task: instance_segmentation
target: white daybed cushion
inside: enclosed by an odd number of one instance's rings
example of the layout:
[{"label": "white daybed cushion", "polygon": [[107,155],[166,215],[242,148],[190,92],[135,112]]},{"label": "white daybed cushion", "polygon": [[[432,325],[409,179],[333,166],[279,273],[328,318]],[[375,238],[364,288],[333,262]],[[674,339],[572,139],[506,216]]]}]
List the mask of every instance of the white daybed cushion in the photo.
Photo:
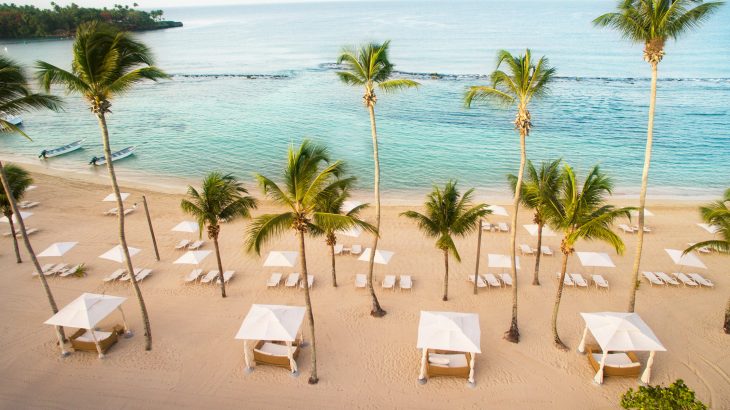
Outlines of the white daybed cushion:
[{"label": "white daybed cushion", "polygon": [[[93,343],[94,341],[90,331],[88,329],[85,333],[75,339],[76,340],[82,342],[88,342]],[[96,331],[93,333],[95,333],[97,341],[100,341],[105,339],[111,336],[111,332]]]},{"label": "white daybed cushion", "polygon": [[273,356],[284,356],[284,357],[288,356],[288,346],[284,345],[266,342],[260,348],[255,350],[261,353]]},{"label": "white daybed cushion", "polygon": [[[640,363],[634,362],[624,353],[613,353],[607,355],[605,364],[610,367],[625,368],[636,367],[640,366]],[[602,358],[602,354],[593,353],[593,357],[599,364]]]},{"label": "white daybed cushion", "polygon": [[[445,354],[429,353],[429,363],[434,366],[441,367],[455,367],[460,368],[468,366],[467,360],[465,354]],[[442,364],[445,360],[446,364]]]}]

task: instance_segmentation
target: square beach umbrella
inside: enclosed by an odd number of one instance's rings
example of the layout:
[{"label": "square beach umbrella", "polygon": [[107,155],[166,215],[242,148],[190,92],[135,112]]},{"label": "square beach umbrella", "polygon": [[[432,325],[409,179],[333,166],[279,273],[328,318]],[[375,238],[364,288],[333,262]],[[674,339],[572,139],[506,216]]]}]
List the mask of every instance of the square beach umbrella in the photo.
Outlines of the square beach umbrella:
[{"label": "square beach umbrella", "polygon": [[[495,268],[510,269],[512,266],[511,262],[511,258],[509,255],[499,254],[488,254],[488,267]],[[516,269],[519,270],[520,268],[520,264],[519,257],[516,256]]]},{"label": "square beach umbrella", "polygon": [[683,251],[679,250],[669,249],[664,249],[668,254],[675,264],[682,266],[700,268],[707,269],[706,265],[694,254],[690,253],[682,255]]},{"label": "square beach umbrella", "polygon": [[51,245],[46,249],[42,252],[37,255],[39,257],[57,257],[62,256],[75,246],[79,242],[59,242]]},{"label": "square beach umbrella", "polygon": [[[28,212],[20,211],[20,216],[21,216],[23,220],[25,220],[34,214],[32,212]],[[7,217],[4,216],[0,218],[0,222],[5,223],[9,223],[9,221]],[[17,214],[12,214],[13,223],[17,224],[18,222]]]},{"label": "square beach umbrella", "polygon": [[698,226],[708,232],[714,235],[718,232],[719,232],[720,228],[718,226],[704,223],[697,223]]},{"label": "square beach umbrella", "polygon": [[504,207],[496,205],[488,205],[487,209],[492,211],[491,215],[496,216],[509,216],[508,212],[507,211]]},{"label": "square beach umbrella", "polygon": [[[374,259],[374,263],[381,264],[388,264],[390,260],[393,256],[394,252],[390,251],[377,249],[375,253]],[[362,261],[369,262],[370,256],[373,248],[366,248],[357,260]]]},{"label": "square beach umbrella", "polygon": [[201,250],[197,251],[188,251],[172,263],[177,264],[192,264],[197,265],[203,261],[213,251],[207,250]]},{"label": "square beach umbrella", "polygon": [[349,201],[344,201],[342,205],[342,212],[346,214],[347,213],[348,213],[353,209],[363,204],[361,203],[363,202],[355,201],[351,201],[347,200]]},{"label": "square beach umbrella", "polygon": [[344,230],[337,231],[337,234],[349,237],[357,238],[358,237],[362,234],[363,230],[364,229],[359,226],[352,226],[354,227]]},{"label": "square beach umbrella", "polygon": [[[633,217],[638,217],[639,215],[639,210],[631,210],[629,214]],[[644,211],[644,215],[650,217],[655,215],[652,212],[645,208]]]},{"label": "square beach umbrella", "polygon": [[613,268],[615,265],[612,260],[610,256],[606,253],[592,252],[576,252],[577,255],[581,263],[584,267],[609,267]]},{"label": "square beach umbrella", "polygon": [[[109,250],[103,254],[98,257],[100,258],[121,263],[124,261],[124,254],[121,245],[117,245]],[[128,247],[130,258],[141,252],[141,249],[136,248],[132,247]]]},{"label": "square beach umbrella", "polygon": [[182,221],[170,230],[178,232],[197,233],[199,230],[199,225],[197,222],[193,221]]},{"label": "square beach umbrella", "polygon": [[[538,225],[536,224],[525,224],[527,225],[523,225],[523,226],[528,232],[531,236],[536,237],[538,236]],[[544,237],[552,237],[556,236],[556,234],[549,226],[545,225],[543,226],[542,235]]]},{"label": "square beach umbrella", "polygon": [[[112,193],[108,195],[101,201],[106,202],[116,202],[116,194]],[[125,201],[130,195],[131,194],[127,193],[122,192],[120,194],[122,201]]]},{"label": "square beach umbrella", "polygon": [[298,252],[294,251],[271,251],[268,255],[263,265],[263,266],[268,267],[292,267],[296,266],[298,257]]}]

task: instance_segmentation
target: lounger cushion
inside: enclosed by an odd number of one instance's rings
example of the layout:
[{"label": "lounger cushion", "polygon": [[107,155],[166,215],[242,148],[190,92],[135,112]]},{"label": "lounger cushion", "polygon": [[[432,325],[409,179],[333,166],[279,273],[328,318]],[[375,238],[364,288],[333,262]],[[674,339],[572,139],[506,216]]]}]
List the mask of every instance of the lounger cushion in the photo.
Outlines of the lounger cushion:
[{"label": "lounger cushion", "polygon": [[450,362],[448,358],[445,357],[435,356],[432,353],[429,359],[429,363],[437,365],[448,366],[449,362]]},{"label": "lounger cushion", "polygon": [[273,356],[284,356],[284,357],[288,356],[289,346],[274,343],[266,342],[260,348],[255,350],[261,353]]},{"label": "lounger cushion", "polygon": [[[429,363],[434,366],[442,367],[459,368],[468,367],[467,359],[465,354],[445,354],[429,353]],[[434,360],[440,361],[444,362],[445,360],[446,364],[435,363]]]},{"label": "lounger cushion", "polygon": [[[622,368],[627,368],[640,366],[640,363],[634,362],[624,353],[611,353],[607,355],[605,364],[608,366]],[[593,357],[599,364],[602,358],[602,354],[598,354],[594,353]]]},{"label": "lounger cushion", "polygon": [[[94,338],[92,337],[91,332],[87,330],[85,333],[80,336],[76,337],[75,340],[82,342],[87,342],[92,343],[94,342]],[[96,331],[93,333],[95,333],[97,341],[100,341],[105,339],[111,336],[111,332]]]}]

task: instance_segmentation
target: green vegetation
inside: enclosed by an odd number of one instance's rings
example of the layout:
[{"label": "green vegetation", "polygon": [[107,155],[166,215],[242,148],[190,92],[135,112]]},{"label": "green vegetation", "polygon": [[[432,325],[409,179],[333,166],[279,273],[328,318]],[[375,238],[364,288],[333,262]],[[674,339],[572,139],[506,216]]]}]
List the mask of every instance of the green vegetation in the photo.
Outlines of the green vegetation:
[{"label": "green vegetation", "polygon": [[181,22],[163,20],[163,10],[144,11],[136,9],[137,3],[131,8],[127,5],[116,4],[110,9],[106,8],[101,9],[80,7],[73,3],[65,8],[51,1],[51,9],[41,9],[28,5],[18,5],[4,3],[0,5],[0,38],[68,37],[73,35],[79,25],[86,22],[95,21],[105,22],[120,30],[135,31],[151,30],[183,26]]},{"label": "green vegetation", "polygon": [[707,405],[696,399],[694,391],[687,387],[681,379],[679,379],[668,387],[654,386],[642,386],[636,391],[630,388],[623,396],[621,400],[621,406],[626,409],[659,410],[702,410],[707,409]]}]

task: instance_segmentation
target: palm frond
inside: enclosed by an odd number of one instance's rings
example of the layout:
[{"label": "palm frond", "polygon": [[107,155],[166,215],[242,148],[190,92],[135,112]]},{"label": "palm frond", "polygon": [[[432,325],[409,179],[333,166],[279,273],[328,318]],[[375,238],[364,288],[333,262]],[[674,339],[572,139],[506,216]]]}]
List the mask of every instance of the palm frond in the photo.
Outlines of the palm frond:
[{"label": "palm frond", "polygon": [[255,218],[249,226],[245,238],[246,248],[249,252],[253,251],[260,255],[262,247],[272,239],[286,231],[291,229],[297,215],[292,212],[286,212],[281,214],[266,214]]}]

